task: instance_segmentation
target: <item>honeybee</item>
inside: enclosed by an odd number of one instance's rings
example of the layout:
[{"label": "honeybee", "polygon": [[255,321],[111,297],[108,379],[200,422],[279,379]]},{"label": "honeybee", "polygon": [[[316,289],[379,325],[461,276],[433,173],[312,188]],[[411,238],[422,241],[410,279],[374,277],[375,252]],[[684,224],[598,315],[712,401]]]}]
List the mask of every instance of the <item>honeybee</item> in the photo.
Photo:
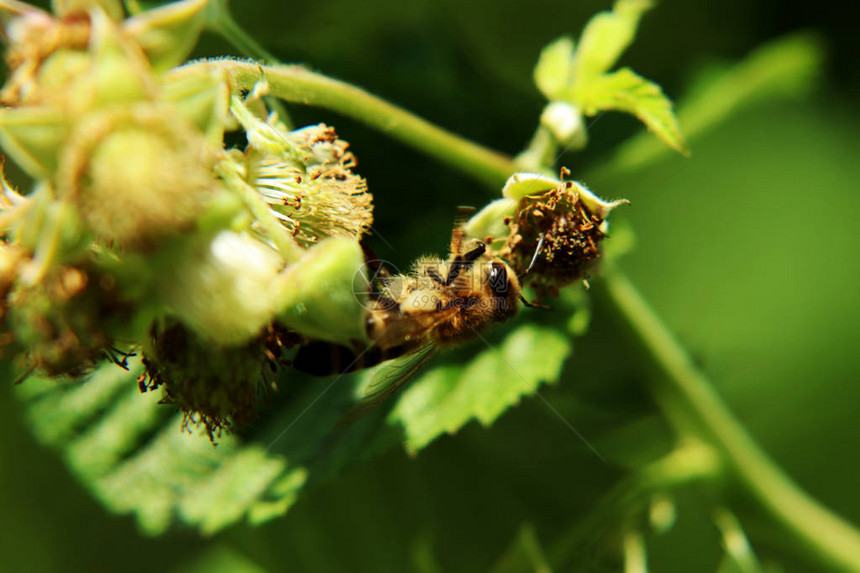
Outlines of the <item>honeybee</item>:
[{"label": "honeybee", "polygon": [[520,282],[511,267],[500,258],[492,256],[483,242],[466,238],[462,227],[456,227],[452,233],[449,259],[423,258],[418,261],[409,275],[382,276],[380,292],[372,296],[366,317],[366,331],[371,344],[351,347],[320,341],[310,342],[300,347],[293,361],[293,367],[310,375],[325,376],[350,372],[374,366],[388,360],[402,357],[398,364],[371,381],[368,392],[354,408],[353,414],[368,409],[392,394],[419,370],[440,348],[468,341],[489,325],[505,321],[517,313],[520,301],[528,305],[521,293]]}]

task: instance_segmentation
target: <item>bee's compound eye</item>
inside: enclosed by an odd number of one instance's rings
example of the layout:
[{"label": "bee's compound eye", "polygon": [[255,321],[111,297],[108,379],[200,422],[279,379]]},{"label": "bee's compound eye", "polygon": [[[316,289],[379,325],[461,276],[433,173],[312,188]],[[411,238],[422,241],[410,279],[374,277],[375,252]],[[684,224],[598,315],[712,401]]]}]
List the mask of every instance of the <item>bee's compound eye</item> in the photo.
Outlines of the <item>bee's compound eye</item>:
[{"label": "bee's compound eye", "polygon": [[504,297],[507,295],[509,288],[509,284],[506,267],[501,263],[497,262],[493,262],[492,267],[489,274],[488,281],[489,286],[495,296]]}]

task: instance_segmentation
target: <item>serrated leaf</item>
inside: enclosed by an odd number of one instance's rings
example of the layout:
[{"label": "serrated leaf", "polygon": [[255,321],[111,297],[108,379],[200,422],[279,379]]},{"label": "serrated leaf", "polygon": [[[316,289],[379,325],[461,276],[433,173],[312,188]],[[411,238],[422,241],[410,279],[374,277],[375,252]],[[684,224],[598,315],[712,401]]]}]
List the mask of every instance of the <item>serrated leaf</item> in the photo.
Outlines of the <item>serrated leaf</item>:
[{"label": "serrated leaf", "polygon": [[[269,456],[261,446],[248,445],[231,456],[203,483],[197,485],[192,492],[181,501],[180,510],[185,520],[193,523],[197,523],[204,534],[211,534],[239,520],[254,503],[283,472],[286,465],[285,460]],[[299,488],[304,482],[298,482]],[[212,503],[218,499],[221,503]]]},{"label": "serrated leaf", "polygon": [[455,432],[471,420],[476,419],[488,427],[508,408],[518,403],[523,396],[534,394],[541,383],[557,381],[564,361],[571,351],[570,341],[556,329],[537,325],[522,325],[509,333],[497,348],[488,343],[465,365],[448,365],[436,368],[420,377],[403,394],[388,419],[389,423],[402,423],[406,440],[405,447],[412,452],[417,452],[442,434]]},{"label": "serrated leaf", "polygon": [[613,66],[624,51],[632,42],[642,14],[654,5],[650,0],[619,0],[615,4],[611,12],[601,12],[590,19],[582,33],[576,55],[574,70],[577,82],[585,84],[607,71]]},{"label": "serrated leaf", "polygon": [[[18,397],[27,402],[29,422],[42,442],[59,450],[72,471],[110,512],[134,515],[142,532],[155,536],[180,523],[209,535],[245,519],[256,525],[285,513],[308,484],[331,478],[345,467],[379,450],[397,443],[397,431],[377,424],[384,411],[343,429],[335,424],[352,403],[354,377],[343,377],[339,384],[308,384],[275,418],[269,432],[263,432],[257,441],[245,441],[234,435],[222,436],[215,447],[203,431],[184,432],[182,418],[170,407],[159,403],[161,392],[140,393],[136,379],[141,370],[140,360],[131,359],[129,372],[107,363],[82,380],[64,382],[35,378],[16,387]],[[313,417],[303,415],[313,407]]]},{"label": "serrated leaf", "polygon": [[577,92],[575,98],[580,101],[585,115],[594,115],[600,111],[609,110],[621,111],[633,114],[641,121],[661,140],[672,148],[684,154],[688,153],[687,147],[677,121],[671,100],[663,94],[660,86],[641,77],[628,68],[624,68],[613,73],[604,75],[589,84],[586,89]]},{"label": "serrated leaf", "polygon": [[[298,377],[279,384],[289,392],[289,401],[277,411],[268,412],[269,425],[259,424],[252,440],[226,434],[213,446],[203,431],[191,433],[182,430],[182,416],[160,402],[160,392],[140,394],[136,378],[141,369],[140,360],[131,359],[129,373],[110,363],[101,367],[86,379],[61,384],[54,380],[28,380],[16,388],[19,397],[27,403],[30,423],[43,442],[59,450],[74,474],[110,512],[134,515],[142,532],[154,536],[180,524],[210,535],[239,522],[261,523],[284,514],[312,486],[335,477],[346,468],[387,448],[399,446],[406,434],[408,450],[417,451],[445,432],[455,432],[473,418],[488,426],[524,396],[533,395],[541,382],[555,383],[572,346],[563,324],[570,318],[561,311],[555,325],[524,324],[514,328],[491,346],[470,347],[448,354],[449,363],[427,370],[401,398],[344,427],[337,424],[354,403],[356,389],[371,373],[336,377],[328,381]],[[569,307],[564,297],[559,304]]]},{"label": "serrated leaf", "polygon": [[572,74],[574,59],[574,41],[569,37],[563,36],[544,47],[534,70],[534,80],[539,90],[550,100],[556,99],[558,94],[569,85],[572,79]]}]

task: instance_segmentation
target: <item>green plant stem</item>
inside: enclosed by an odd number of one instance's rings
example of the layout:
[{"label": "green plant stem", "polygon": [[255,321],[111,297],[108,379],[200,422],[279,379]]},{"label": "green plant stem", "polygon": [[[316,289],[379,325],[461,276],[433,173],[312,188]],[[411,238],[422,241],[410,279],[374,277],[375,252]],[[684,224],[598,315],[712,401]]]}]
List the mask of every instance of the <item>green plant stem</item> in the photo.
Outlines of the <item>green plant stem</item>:
[{"label": "green plant stem", "polygon": [[[619,270],[607,268],[602,290],[660,376],[655,379],[656,391],[663,407],[668,417],[685,431],[691,422],[725,459],[726,464],[768,512],[821,560],[845,570],[860,571],[860,532],[816,502],[791,481],[755,443],[729,411],[704,375],[698,371],[688,355],[631,283]],[[250,89],[265,74],[272,94],[291,102],[323,107],[359,120],[497,188],[517,169],[511,159],[443,130],[408,112],[355,87],[296,66],[263,67],[255,63],[220,60],[188,64],[175,73],[199,73],[201,67],[220,67],[230,73],[237,89]],[[679,418],[677,404],[685,406]]]},{"label": "green plant stem", "polygon": [[243,54],[251,58],[272,64],[280,62],[240,26],[235,21],[228,8],[228,0],[212,0],[207,7],[207,19],[206,24],[209,29],[217,33],[226,39]]},{"label": "green plant stem", "polygon": [[[207,27],[227,40],[242,54],[253,59],[272,65],[281,64],[280,60],[270,53],[241,27],[236,22],[228,8],[228,0],[212,0],[207,7]],[[288,128],[292,128],[293,124],[289,114],[281,101],[273,97],[265,97],[266,104],[277,113],[280,119]]]},{"label": "green plant stem", "polygon": [[549,130],[544,125],[539,125],[528,145],[515,159],[516,164],[522,169],[537,172],[545,171],[544,165],[554,165],[558,151],[558,145]]},{"label": "green plant stem", "polygon": [[267,80],[271,94],[292,103],[323,107],[363,122],[394,138],[468,174],[496,189],[501,188],[508,176],[517,170],[509,157],[481,146],[438,127],[359,88],[294,65],[262,66],[256,63],[229,60],[195,62],[184,66],[175,73],[199,73],[201,68],[216,67],[228,71],[236,89],[249,90],[261,79]]},{"label": "green plant stem", "polygon": [[765,509],[819,559],[841,570],[860,571],[860,533],[852,526],[823,507],[791,481],[753,440],[727,408],[707,379],[697,370],[689,356],[633,285],[618,269],[607,268],[601,282],[604,292],[659,374],[654,379],[658,396],[665,394],[674,401],[662,402],[665,408],[682,404],[706,434],[705,438],[723,455],[732,472]]}]

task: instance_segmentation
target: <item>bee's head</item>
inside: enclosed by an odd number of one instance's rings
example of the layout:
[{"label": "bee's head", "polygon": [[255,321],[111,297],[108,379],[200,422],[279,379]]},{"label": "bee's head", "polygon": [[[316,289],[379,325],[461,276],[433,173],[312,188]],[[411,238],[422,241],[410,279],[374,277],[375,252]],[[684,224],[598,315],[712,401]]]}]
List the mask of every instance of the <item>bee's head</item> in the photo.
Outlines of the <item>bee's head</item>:
[{"label": "bee's head", "polygon": [[495,313],[499,320],[503,320],[514,314],[517,310],[521,289],[516,275],[511,268],[501,259],[496,258],[491,261],[489,270],[486,276],[486,285],[493,297]]}]

